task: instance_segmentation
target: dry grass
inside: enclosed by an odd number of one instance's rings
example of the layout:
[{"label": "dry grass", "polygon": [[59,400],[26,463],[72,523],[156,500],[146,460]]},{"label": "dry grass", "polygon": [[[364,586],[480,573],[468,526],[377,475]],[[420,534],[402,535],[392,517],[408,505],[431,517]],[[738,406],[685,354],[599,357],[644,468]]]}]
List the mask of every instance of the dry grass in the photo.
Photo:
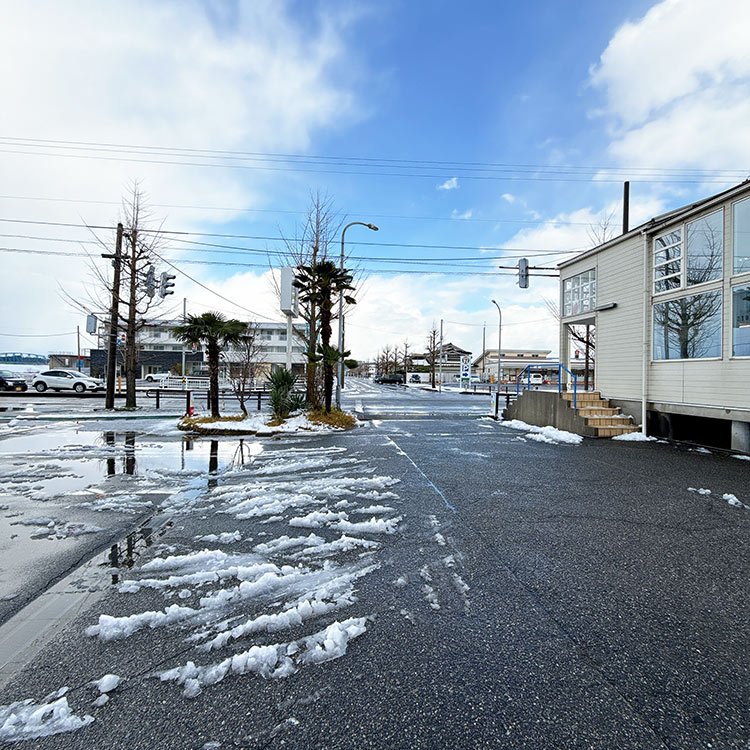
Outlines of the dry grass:
[{"label": "dry grass", "polygon": [[356,420],[352,415],[342,411],[334,409],[327,415],[323,409],[312,411],[307,414],[309,420],[314,423],[323,424],[342,429],[350,429],[356,426]]}]

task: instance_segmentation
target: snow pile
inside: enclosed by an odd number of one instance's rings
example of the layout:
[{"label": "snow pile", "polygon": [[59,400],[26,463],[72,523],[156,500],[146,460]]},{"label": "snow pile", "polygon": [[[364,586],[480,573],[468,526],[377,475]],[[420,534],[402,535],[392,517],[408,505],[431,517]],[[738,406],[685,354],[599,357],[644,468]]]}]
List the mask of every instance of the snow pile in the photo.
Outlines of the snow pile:
[{"label": "snow pile", "polygon": [[739,501],[737,497],[733,494],[729,493],[724,493],[721,499],[727,500],[728,504],[734,507],[741,507],[746,509],[750,509],[750,507]]},{"label": "snow pile", "polygon": [[229,674],[240,675],[254,673],[268,679],[286,677],[295,673],[301,664],[317,664],[339,658],[346,653],[349,642],[366,632],[366,618],[351,618],[341,622],[335,621],[321,631],[297,641],[259,646],[255,645],[245,651],[229,657],[218,663],[199,667],[192,660],[181,666],[159,673],[161,681],[174,681],[184,686],[183,696],[195,697],[207,686],[220,682]]},{"label": "snow pile", "polygon": [[576,445],[582,442],[583,436],[555,428],[551,426],[540,427],[528,424],[520,420],[510,420],[502,421],[500,425],[517,430],[522,430],[527,432],[526,438],[542,442],[555,444],[562,443]]},{"label": "snow pile", "polygon": [[612,440],[620,441],[635,442],[656,441],[657,438],[645,435],[643,432],[633,432],[614,436],[613,435]]},{"label": "snow pile", "polygon": [[94,717],[87,715],[82,718],[73,714],[65,695],[67,688],[63,688],[44,699],[38,704],[29,699],[0,706],[0,741],[12,742],[32,739],[76,730],[93,722]]},{"label": "snow pile", "polygon": [[347,520],[338,521],[333,527],[343,532],[362,533],[391,534],[395,533],[398,523],[402,520],[402,516],[398,516],[390,519],[379,519],[374,516],[368,521],[360,522],[350,522]]},{"label": "snow pile", "polygon": [[314,547],[324,544],[325,540],[321,537],[311,532],[307,537],[291,537],[284,535],[268,542],[259,544],[254,547],[254,551],[262,554],[269,555],[286,551],[299,546],[308,547]]},{"label": "snow pile", "polygon": [[378,514],[390,512],[394,511],[393,507],[382,505],[371,505],[366,507],[354,509],[353,512],[363,514]]},{"label": "snow pile", "polygon": [[349,516],[344,512],[333,512],[327,510],[323,512],[317,511],[313,511],[302,517],[295,517],[289,520],[289,525],[293,527],[316,528],[326,525],[330,525],[334,522],[341,522]]},{"label": "snow pile", "polygon": [[750,456],[746,455],[733,454],[735,455],[730,456],[735,459],[746,461],[750,461]]},{"label": "snow pile", "polygon": [[213,543],[217,542],[223,544],[230,544],[236,542],[241,541],[242,537],[240,532],[237,530],[233,532],[223,532],[219,534],[210,534],[195,538],[199,541]]},{"label": "snow pile", "polygon": [[711,494],[711,490],[706,488],[701,488],[687,487],[688,491],[698,493],[696,494],[705,495],[709,495]]}]

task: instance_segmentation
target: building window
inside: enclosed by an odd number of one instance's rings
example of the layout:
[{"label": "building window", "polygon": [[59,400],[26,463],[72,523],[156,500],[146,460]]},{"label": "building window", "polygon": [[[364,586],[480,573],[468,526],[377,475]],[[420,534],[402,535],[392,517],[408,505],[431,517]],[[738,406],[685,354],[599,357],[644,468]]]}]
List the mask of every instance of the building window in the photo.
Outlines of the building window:
[{"label": "building window", "polygon": [[735,287],[732,291],[732,354],[735,356],[750,356],[750,286],[744,286],[742,287]]},{"label": "building window", "polygon": [[682,287],[681,277],[682,273],[682,230],[678,229],[655,238],[654,243],[654,292],[661,292]]},{"label": "building window", "polygon": [[703,283],[721,278],[723,270],[723,211],[720,210],[709,215],[692,222],[687,223],[686,228],[687,261],[686,280],[688,286]]},{"label": "building window", "polygon": [[733,207],[733,242],[734,264],[734,273],[739,273],[750,272],[750,198],[737,202]]},{"label": "building window", "polygon": [[653,358],[659,360],[721,357],[722,291],[715,291],[654,304],[653,309]]},{"label": "building window", "polygon": [[163,345],[152,345],[150,348],[155,351],[161,351],[165,350],[165,346]]},{"label": "building window", "polygon": [[592,269],[564,280],[563,298],[564,316],[575,315],[593,310],[596,305],[596,269]]},{"label": "building window", "polygon": [[654,241],[654,292],[659,293],[682,288],[718,279],[722,276],[723,266],[723,211],[719,211],[685,224],[684,243],[682,227],[657,236]]}]

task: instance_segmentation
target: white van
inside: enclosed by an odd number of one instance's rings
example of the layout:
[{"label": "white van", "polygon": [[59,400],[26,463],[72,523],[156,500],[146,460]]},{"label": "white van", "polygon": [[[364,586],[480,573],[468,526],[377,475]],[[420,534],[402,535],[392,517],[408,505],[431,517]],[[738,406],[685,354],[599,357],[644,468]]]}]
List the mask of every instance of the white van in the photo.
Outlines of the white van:
[{"label": "white van", "polygon": [[529,380],[530,385],[544,385],[544,376],[540,373],[531,373]]}]

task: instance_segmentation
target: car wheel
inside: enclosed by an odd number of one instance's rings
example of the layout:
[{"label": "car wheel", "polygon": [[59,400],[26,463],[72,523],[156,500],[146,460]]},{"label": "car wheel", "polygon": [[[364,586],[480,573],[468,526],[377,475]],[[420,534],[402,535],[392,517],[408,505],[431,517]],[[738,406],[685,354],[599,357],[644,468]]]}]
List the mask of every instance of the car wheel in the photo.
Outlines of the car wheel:
[{"label": "car wheel", "polygon": [[76,393],[80,394],[84,393],[86,389],[85,385],[81,383],[78,383],[74,385],[74,389]]},{"label": "car wheel", "polygon": [[47,390],[47,385],[43,382],[39,382],[37,383],[36,383],[34,387],[35,387],[36,391],[41,393]]}]

